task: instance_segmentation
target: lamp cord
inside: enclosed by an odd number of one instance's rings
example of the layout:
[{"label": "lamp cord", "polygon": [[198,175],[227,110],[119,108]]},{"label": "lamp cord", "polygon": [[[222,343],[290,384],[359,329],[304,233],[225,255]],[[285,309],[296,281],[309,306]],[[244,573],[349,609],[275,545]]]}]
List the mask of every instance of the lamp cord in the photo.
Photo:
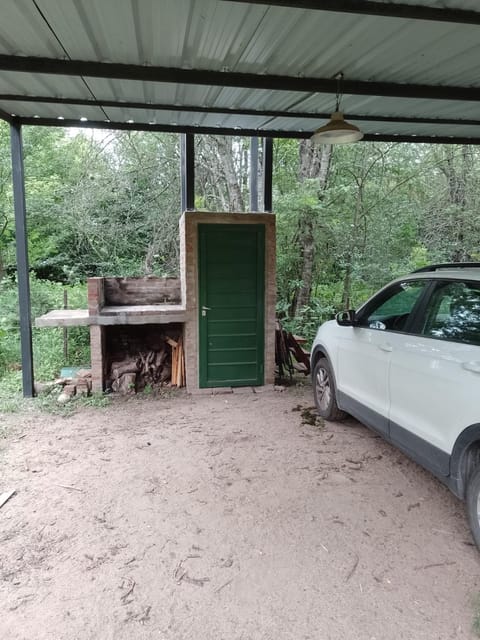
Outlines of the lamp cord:
[{"label": "lamp cord", "polygon": [[343,72],[340,72],[335,76],[337,81],[336,95],[335,110],[337,112],[339,111],[341,98],[342,97],[343,79]]}]

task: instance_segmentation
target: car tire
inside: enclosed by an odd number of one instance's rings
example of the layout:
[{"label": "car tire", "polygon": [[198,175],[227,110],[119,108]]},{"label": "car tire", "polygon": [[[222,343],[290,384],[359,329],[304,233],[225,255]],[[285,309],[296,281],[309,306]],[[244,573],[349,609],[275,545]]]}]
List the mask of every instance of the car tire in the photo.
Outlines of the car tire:
[{"label": "car tire", "polygon": [[466,494],[466,505],[469,524],[474,541],[480,551],[480,466],[474,470],[469,479]]},{"label": "car tire", "polygon": [[325,419],[332,421],[338,421],[346,418],[346,413],[338,408],[336,397],[336,390],[333,376],[329,362],[326,358],[320,358],[315,365],[313,375],[313,389],[315,402],[318,414]]}]

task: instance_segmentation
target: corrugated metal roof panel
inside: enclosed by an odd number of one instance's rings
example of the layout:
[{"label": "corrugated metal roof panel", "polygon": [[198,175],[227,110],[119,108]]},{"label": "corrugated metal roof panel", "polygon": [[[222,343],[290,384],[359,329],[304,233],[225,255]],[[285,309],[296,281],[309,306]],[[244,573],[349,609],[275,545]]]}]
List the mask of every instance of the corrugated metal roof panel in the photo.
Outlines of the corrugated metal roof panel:
[{"label": "corrugated metal roof panel", "polygon": [[98,107],[86,106],[81,107],[66,105],[59,106],[52,104],[38,105],[37,103],[25,102],[10,102],[6,101],[2,106],[8,113],[24,117],[40,117],[69,120],[69,119],[81,121],[83,120],[98,121],[105,121],[106,119],[104,111]]},{"label": "corrugated metal roof panel", "polygon": [[[479,125],[372,121],[374,117],[463,119],[480,120],[479,101],[455,100],[455,87],[480,87],[480,67],[478,63],[478,25],[453,23],[281,7],[216,0],[69,0],[37,0],[36,4],[25,0],[3,0],[0,10],[0,54],[171,67],[182,69],[225,71],[227,83],[229,71],[255,74],[259,78],[267,74],[297,77],[331,78],[341,70],[348,81],[451,86],[451,99],[404,98],[366,95],[344,95],[340,104],[344,113],[370,120],[356,120],[366,133],[428,135],[451,135],[480,138]],[[162,82],[5,71],[0,72],[0,94],[9,95],[117,101],[116,107],[17,101],[0,97],[0,109],[26,117],[108,119],[121,123],[130,121],[171,125],[282,130],[286,132],[310,131],[320,124],[300,113],[330,113],[334,108],[335,96],[327,93],[245,88],[169,82]],[[152,109],[150,103],[220,108],[227,113],[205,113]],[[295,117],[230,114],[228,109],[246,109],[300,112]],[[442,8],[479,11],[479,3],[472,0],[443,0]],[[440,7],[433,0],[400,0],[384,3]],[[121,106],[123,102],[145,103],[144,110]]]}]

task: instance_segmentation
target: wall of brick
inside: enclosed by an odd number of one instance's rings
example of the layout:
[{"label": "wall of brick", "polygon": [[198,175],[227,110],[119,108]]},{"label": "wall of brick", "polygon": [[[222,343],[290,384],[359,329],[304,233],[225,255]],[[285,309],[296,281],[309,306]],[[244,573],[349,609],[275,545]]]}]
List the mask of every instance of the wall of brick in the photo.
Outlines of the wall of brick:
[{"label": "wall of brick", "polygon": [[104,279],[101,277],[93,277],[87,279],[87,294],[89,315],[98,315],[105,302],[104,297],[104,290],[103,283]]},{"label": "wall of brick", "polygon": [[104,370],[105,348],[104,327],[97,325],[90,325],[90,340],[91,360],[92,382],[92,392],[102,392],[104,384]]}]

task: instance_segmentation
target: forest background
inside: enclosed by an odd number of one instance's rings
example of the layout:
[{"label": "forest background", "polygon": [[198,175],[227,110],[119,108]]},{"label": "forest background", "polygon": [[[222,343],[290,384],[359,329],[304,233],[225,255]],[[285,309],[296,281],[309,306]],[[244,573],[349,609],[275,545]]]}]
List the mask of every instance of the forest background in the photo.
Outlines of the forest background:
[{"label": "forest background", "polygon": [[[309,141],[275,139],[273,161],[273,207],[277,221],[277,312],[285,327],[312,339],[318,325],[342,308],[354,308],[392,278],[431,262],[480,260],[480,150],[471,146],[363,142],[355,145],[313,148]],[[96,275],[179,275],[180,168],[179,136],[172,134],[125,132],[97,132],[35,127],[24,128],[25,169],[33,317],[63,305],[65,290],[70,308],[86,307],[86,277]],[[17,289],[9,130],[6,124],[0,124],[0,391],[17,391],[21,388]],[[196,135],[195,208],[210,211],[247,211],[249,207],[249,138]],[[68,331],[68,355],[65,361],[62,329],[33,329],[35,372],[37,379],[51,379],[63,366],[89,363],[88,329],[76,328]]]}]

